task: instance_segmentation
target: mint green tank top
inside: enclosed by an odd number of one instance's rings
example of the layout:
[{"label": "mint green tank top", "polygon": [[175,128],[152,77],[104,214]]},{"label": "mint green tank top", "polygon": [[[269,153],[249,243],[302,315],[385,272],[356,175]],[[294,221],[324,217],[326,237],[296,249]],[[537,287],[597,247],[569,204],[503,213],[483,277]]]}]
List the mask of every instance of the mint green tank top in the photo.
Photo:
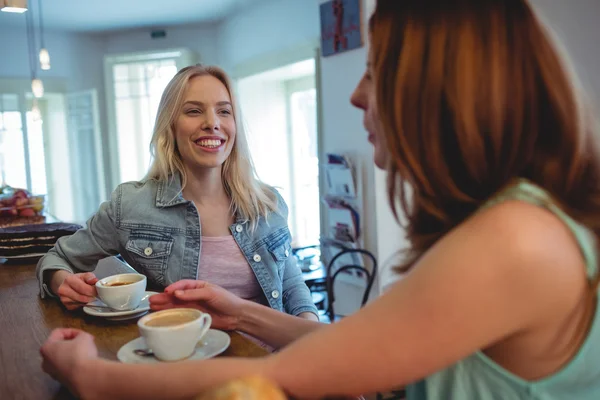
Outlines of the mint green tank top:
[{"label": "mint green tank top", "polygon": [[[408,400],[573,400],[600,400],[600,299],[597,305],[591,328],[586,339],[575,356],[561,370],[550,376],[536,381],[526,381],[503,368],[481,352],[476,353],[450,367],[406,387]],[[595,238],[586,228],[576,222],[555,205],[549,195],[541,188],[525,180],[521,180],[492,198],[483,208],[508,200],[519,200],[534,204],[545,208],[560,218],[571,231],[576,239],[586,263],[588,279],[593,279],[598,272]]]}]

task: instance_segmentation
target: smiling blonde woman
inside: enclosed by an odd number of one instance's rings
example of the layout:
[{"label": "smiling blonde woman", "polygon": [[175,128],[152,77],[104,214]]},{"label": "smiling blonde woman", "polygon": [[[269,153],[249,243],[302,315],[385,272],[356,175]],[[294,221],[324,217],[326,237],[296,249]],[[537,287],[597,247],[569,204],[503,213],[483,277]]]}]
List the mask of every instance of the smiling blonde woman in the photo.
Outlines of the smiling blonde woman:
[{"label": "smiling blonde woman", "polygon": [[166,87],[160,103],[151,144],[153,162],[146,178],[139,182],[130,182],[119,185],[108,202],[104,203],[83,229],[68,237],[61,238],[50,252],[40,260],[37,271],[42,296],[57,296],[68,309],[78,308],[95,297],[95,275],[91,272],[101,258],[119,254],[135,269],[148,277],[149,286],[160,290],[181,279],[203,280],[222,286],[237,296],[292,315],[316,319],[316,310],[291,251],[291,238],[287,223],[287,206],[276,190],[259,181],[256,177],[230,80],[221,68],[197,65],[181,69]]}]

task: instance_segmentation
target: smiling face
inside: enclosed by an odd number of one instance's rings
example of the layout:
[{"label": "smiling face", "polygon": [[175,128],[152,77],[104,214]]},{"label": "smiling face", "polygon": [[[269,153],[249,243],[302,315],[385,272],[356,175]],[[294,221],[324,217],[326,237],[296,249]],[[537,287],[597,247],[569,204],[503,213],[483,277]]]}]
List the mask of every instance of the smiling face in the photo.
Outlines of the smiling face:
[{"label": "smiling face", "polygon": [[225,85],[218,79],[211,75],[202,75],[190,79],[184,93],[182,105],[179,109],[174,128],[176,143],[184,165],[189,170],[200,168],[220,168],[231,153],[235,142],[236,132],[236,127],[230,95]]},{"label": "smiling face", "polygon": [[388,153],[386,149],[384,136],[379,119],[376,101],[375,85],[372,78],[371,65],[372,56],[369,54],[367,65],[367,69],[357,86],[351,97],[351,103],[356,107],[363,111],[363,123],[365,128],[368,133],[368,141],[374,146],[374,164],[381,169],[385,169],[388,157]]}]

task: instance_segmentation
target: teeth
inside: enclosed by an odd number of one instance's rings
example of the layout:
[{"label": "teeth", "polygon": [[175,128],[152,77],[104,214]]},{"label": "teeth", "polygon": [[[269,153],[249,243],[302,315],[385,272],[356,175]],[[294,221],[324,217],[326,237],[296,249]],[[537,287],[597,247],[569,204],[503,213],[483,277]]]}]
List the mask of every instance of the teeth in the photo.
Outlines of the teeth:
[{"label": "teeth", "polygon": [[221,145],[221,141],[220,140],[212,139],[202,139],[196,142],[196,143],[202,147],[213,148],[219,147]]}]

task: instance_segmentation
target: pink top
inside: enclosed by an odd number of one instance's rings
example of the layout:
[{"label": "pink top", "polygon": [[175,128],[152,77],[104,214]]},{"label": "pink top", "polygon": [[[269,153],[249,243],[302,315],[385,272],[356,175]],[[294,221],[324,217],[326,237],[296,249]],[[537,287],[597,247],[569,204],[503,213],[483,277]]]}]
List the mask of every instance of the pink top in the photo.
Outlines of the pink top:
[{"label": "pink top", "polygon": [[197,279],[202,280],[221,286],[239,297],[259,303],[266,304],[266,299],[253,271],[236,242],[233,236],[213,237],[203,237],[201,253],[198,270]]},{"label": "pink top", "polygon": [[[202,247],[197,279],[206,281],[224,288],[241,298],[253,301],[264,305],[268,305],[266,298],[257,280],[255,275],[236,242],[233,236],[215,237],[206,237],[202,236]],[[262,347],[269,351],[274,351],[271,347],[265,344],[253,337],[242,332],[239,333],[249,338]]]}]

